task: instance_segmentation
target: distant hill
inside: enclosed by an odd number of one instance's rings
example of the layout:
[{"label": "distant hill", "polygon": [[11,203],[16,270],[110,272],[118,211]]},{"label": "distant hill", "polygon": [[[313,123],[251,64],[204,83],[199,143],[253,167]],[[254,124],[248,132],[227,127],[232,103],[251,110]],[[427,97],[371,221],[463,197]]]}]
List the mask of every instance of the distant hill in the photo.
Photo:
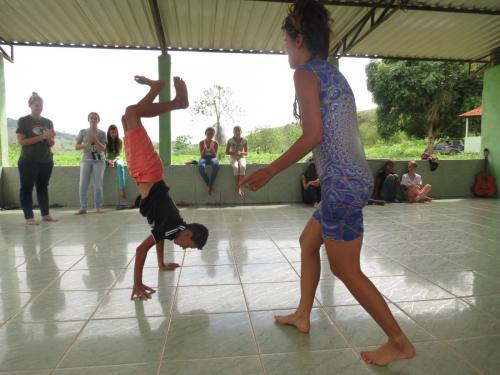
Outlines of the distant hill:
[{"label": "distant hill", "polygon": [[[60,132],[56,131],[56,141],[55,150],[61,150],[59,151],[70,150],[74,150],[76,135],[64,132]],[[16,143],[17,138],[16,134],[17,124],[17,120],[12,119],[7,117],[8,139],[8,143]]]}]

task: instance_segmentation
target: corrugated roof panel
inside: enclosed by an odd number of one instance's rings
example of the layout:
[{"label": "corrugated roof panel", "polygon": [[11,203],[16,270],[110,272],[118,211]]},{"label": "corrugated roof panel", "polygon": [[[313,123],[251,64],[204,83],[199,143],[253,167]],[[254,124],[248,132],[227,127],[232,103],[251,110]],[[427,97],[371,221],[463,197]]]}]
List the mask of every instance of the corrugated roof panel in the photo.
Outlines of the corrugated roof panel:
[{"label": "corrugated roof panel", "polygon": [[[9,44],[15,41],[24,42],[108,46],[134,46],[159,48],[160,43],[157,37],[153,15],[148,0],[0,0],[0,38]],[[280,2],[236,0],[158,0],[160,13],[167,45],[174,47],[210,50],[281,51],[284,47],[281,25],[289,4]],[[426,58],[470,59],[484,56],[494,48],[500,46],[500,17],[496,15],[485,15],[414,10],[398,10],[387,21],[351,49],[350,54]],[[334,21],[332,47],[341,40],[370,11],[371,7],[328,6]],[[411,0],[408,5],[417,5],[498,10],[500,6],[500,0]],[[381,14],[383,8],[377,8],[376,15]],[[361,34],[370,28],[366,23]]]},{"label": "corrugated roof panel", "polygon": [[395,14],[352,49],[352,54],[363,54],[391,56],[424,57],[458,59],[476,59],[488,54],[491,50],[500,45],[500,17],[496,16],[430,12],[410,11],[403,11]]},{"label": "corrugated roof panel", "polygon": [[54,0],[34,1],[0,0],[0,36],[9,41],[52,43],[99,45],[125,45],[158,46],[147,0]]},{"label": "corrugated roof panel", "polygon": [[417,2],[422,4],[431,5],[445,7],[464,8],[475,9],[500,9],[500,1],[496,0],[422,0]]}]

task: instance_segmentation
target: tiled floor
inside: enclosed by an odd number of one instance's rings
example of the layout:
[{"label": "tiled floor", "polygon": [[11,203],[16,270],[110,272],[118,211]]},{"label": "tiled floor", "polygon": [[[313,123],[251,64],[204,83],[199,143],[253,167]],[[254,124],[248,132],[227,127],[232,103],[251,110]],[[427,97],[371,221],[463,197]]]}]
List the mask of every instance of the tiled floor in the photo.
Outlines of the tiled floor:
[{"label": "tiled floor", "polygon": [[68,210],[56,211],[60,223],[25,228],[20,211],[0,212],[0,374],[88,375],[109,374],[250,374],[498,374],[500,370],[500,200],[447,200],[424,204],[397,204],[365,208],[366,235],[362,261],[364,270],[387,299],[397,319],[418,349],[416,359],[381,368],[369,367],[359,360],[358,350],[384,343],[384,334],[352,297],[342,283],[331,275],[325,256],[322,275],[312,316],[312,329],[309,335],[300,334],[290,327],[275,326],[273,314],[289,311],[297,305],[299,296],[300,255],[298,237],[313,209],[295,205],[183,209],[185,220],[207,223],[212,233],[204,251],[185,251],[167,244],[166,260],[182,263],[183,267],[173,272],[157,270],[154,248],[148,259],[144,273],[145,283],[158,289],[151,301],[130,301],[135,246],[147,235],[147,226],[137,211],[113,211],[76,217]]}]

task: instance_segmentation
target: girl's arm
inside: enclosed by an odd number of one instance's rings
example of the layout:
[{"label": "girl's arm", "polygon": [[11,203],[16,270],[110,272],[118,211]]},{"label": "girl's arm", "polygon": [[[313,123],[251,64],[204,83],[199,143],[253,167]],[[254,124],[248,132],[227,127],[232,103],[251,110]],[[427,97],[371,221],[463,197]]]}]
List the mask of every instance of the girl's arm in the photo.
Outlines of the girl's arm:
[{"label": "girl's arm", "polygon": [[304,175],[301,175],[301,180],[302,186],[304,190],[308,190],[307,189],[309,186],[307,181]]},{"label": "girl's arm", "polygon": [[75,150],[81,150],[86,148],[88,144],[83,142],[83,137],[81,133],[80,132],[76,139]]},{"label": "girl's arm", "polygon": [[17,133],[17,138],[18,142],[21,146],[25,146],[34,144],[40,142],[49,138],[48,132],[46,132],[38,136],[27,138],[24,134],[20,133]]},{"label": "girl's arm", "polygon": [[280,172],[298,161],[310,152],[314,147],[322,142],[323,134],[323,125],[320,112],[320,87],[319,82],[313,73],[301,69],[297,69],[294,74],[294,81],[297,98],[300,106],[302,129],[302,134],[296,142],[281,156],[267,167],[260,169],[242,180],[241,185],[245,185],[252,190],[257,190],[263,186],[273,177]]},{"label": "girl's arm", "polygon": [[232,151],[231,153],[230,150],[230,145],[231,144],[227,143],[226,150],[225,154],[228,155],[233,155]]},{"label": "girl's arm", "polygon": [[96,134],[94,141],[98,149],[103,152],[106,150],[106,142],[101,142],[98,138]]}]

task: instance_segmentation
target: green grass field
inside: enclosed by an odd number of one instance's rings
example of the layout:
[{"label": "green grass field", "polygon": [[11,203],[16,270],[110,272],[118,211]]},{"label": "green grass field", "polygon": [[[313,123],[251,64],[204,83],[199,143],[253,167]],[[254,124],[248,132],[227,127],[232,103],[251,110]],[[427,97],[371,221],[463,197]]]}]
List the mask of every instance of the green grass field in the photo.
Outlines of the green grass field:
[{"label": "green grass field", "polygon": [[[387,158],[395,160],[406,160],[419,159],[422,152],[425,148],[425,140],[409,140],[394,144],[390,144],[379,142],[371,146],[365,147],[365,152],[368,159]],[[81,158],[81,152],[74,150],[65,150],[54,152],[54,162],[56,166],[72,166],[79,165]],[[268,164],[280,156],[282,153],[262,153],[258,154],[250,152],[247,158],[247,164]],[[199,154],[173,154],[172,159],[172,165],[181,165],[190,160],[199,160]],[[19,146],[15,144],[9,144],[9,161],[11,166],[17,166],[20,150]],[[438,154],[439,158],[444,160],[449,159],[477,159],[482,157],[476,153],[467,154],[462,153],[455,155],[448,155]],[[229,158],[224,155],[221,159],[221,164],[229,164]]]}]

